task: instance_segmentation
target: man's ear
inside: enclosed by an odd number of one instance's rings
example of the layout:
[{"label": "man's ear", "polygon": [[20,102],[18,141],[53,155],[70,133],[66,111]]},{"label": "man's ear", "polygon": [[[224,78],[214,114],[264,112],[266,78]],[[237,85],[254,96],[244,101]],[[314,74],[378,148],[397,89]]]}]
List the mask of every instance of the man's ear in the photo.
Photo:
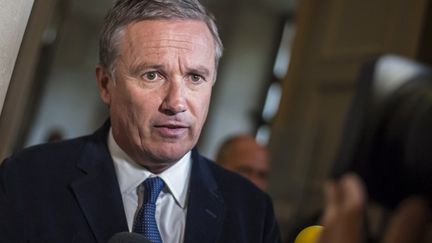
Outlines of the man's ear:
[{"label": "man's ear", "polygon": [[100,96],[102,100],[105,104],[110,105],[111,99],[111,92],[114,80],[112,78],[107,69],[103,66],[99,64],[96,67],[96,78]]}]

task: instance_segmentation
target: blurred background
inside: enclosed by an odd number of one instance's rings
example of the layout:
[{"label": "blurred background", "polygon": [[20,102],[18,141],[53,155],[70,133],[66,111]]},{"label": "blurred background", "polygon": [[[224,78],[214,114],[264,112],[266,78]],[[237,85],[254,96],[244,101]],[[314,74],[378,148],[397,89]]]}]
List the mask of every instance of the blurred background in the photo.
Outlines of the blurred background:
[{"label": "blurred background", "polygon": [[[213,159],[220,144],[224,139],[234,134],[243,133],[253,134],[260,143],[267,145],[270,151],[272,166],[268,191],[274,200],[275,210],[284,236],[297,222],[320,209],[322,202],[322,187],[331,167],[338,147],[345,115],[354,91],[354,84],[362,63],[381,54],[394,53],[432,65],[432,3],[428,0],[330,0],[326,1],[310,0],[201,0],[216,16],[225,50],[220,65],[218,79],[214,88],[209,116],[198,146],[203,154]],[[99,99],[94,72],[98,57],[98,33],[105,13],[111,4],[112,0],[21,0],[17,1],[0,0],[2,10],[15,9],[17,17],[25,8],[31,10],[9,84],[1,83],[2,93],[6,94],[0,120],[0,158],[28,146],[60,138],[69,138],[91,133],[107,119],[107,110]],[[0,48],[9,49],[8,44],[0,37]],[[0,25],[7,25],[9,20],[0,17]]]}]

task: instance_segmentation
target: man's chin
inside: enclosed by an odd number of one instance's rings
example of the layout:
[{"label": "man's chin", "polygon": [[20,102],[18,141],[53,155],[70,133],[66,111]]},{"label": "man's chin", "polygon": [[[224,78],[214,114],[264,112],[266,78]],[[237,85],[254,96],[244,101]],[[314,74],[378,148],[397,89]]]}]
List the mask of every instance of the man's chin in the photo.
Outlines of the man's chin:
[{"label": "man's chin", "polygon": [[189,152],[192,148],[189,141],[181,140],[183,141],[178,141],[174,143],[167,142],[159,143],[155,146],[153,150],[150,150],[155,159],[159,160],[162,164],[165,161],[170,163],[175,162],[181,159],[185,154]]},{"label": "man's chin", "polygon": [[173,164],[182,159],[184,155],[190,151],[190,149],[166,149],[164,150],[160,150],[150,154],[150,159],[154,162],[152,163],[163,165],[168,165]]},{"label": "man's chin", "polygon": [[183,157],[188,151],[181,151],[183,152],[178,152],[174,153],[170,152],[171,153],[161,153],[155,156],[155,162],[162,165],[164,164],[168,165],[173,164],[182,159]]},{"label": "man's chin", "polygon": [[141,165],[153,173],[158,174],[166,170],[176,163],[180,160],[181,160],[184,155],[185,154],[180,154],[176,155],[170,154],[164,155],[166,154],[160,154],[153,156],[150,163],[140,163]]},{"label": "man's chin", "polygon": [[159,171],[161,167],[163,169],[168,168],[180,160],[191,150],[191,146],[184,146],[184,144],[180,144],[178,143],[174,144],[166,143],[158,143],[151,146],[147,146],[147,149],[138,148],[134,151],[134,155],[133,159],[139,164],[147,168],[158,168]]}]

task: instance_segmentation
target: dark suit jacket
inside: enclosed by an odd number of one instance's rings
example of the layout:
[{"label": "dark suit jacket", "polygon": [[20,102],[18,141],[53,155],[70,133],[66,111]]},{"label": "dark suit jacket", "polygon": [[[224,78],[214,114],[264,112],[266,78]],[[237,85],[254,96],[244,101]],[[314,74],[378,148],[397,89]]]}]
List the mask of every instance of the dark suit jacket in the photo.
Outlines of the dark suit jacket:
[{"label": "dark suit jacket", "polygon": [[[68,242],[97,242],[104,243],[117,232],[128,231],[121,195],[114,168],[106,143],[109,124],[107,123],[92,135],[56,143],[34,146],[6,159],[0,168],[0,243],[29,242],[59,243]],[[226,171],[200,155],[194,150],[192,154],[193,159],[185,234],[185,243],[221,242],[225,243],[234,242],[280,242],[279,230],[275,219],[270,198],[250,183],[236,174]]]}]

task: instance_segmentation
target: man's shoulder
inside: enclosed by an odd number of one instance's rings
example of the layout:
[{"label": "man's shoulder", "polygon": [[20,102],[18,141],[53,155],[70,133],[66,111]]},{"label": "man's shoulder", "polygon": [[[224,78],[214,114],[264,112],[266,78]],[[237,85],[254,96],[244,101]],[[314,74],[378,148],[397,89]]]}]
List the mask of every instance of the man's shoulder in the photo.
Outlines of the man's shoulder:
[{"label": "man's shoulder", "polygon": [[107,120],[102,126],[93,133],[78,137],[64,140],[57,142],[47,143],[31,146],[13,154],[9,157],[5,159],[6,162],[11,160],[16,161],[32,161],[34,162],[39,161],[43,161],[48,162],[54,160],[58,160],[67,161],[79,157],[82,153],[86,146],[91,150],[96,150],[101,148],[106,142],[106,138],[110,125],[109,120]]},{"label": "man's shoulder", "polygon": [[4,166],[23,168],[41,167],[46,166],[58,164],[64,165],[67,161],[77,160],[76,159],[80,154],[89,138],[89,136],[80,137],[57,142],[40,144],[31,146],[24,149],[13,154],[4,160]]}]

